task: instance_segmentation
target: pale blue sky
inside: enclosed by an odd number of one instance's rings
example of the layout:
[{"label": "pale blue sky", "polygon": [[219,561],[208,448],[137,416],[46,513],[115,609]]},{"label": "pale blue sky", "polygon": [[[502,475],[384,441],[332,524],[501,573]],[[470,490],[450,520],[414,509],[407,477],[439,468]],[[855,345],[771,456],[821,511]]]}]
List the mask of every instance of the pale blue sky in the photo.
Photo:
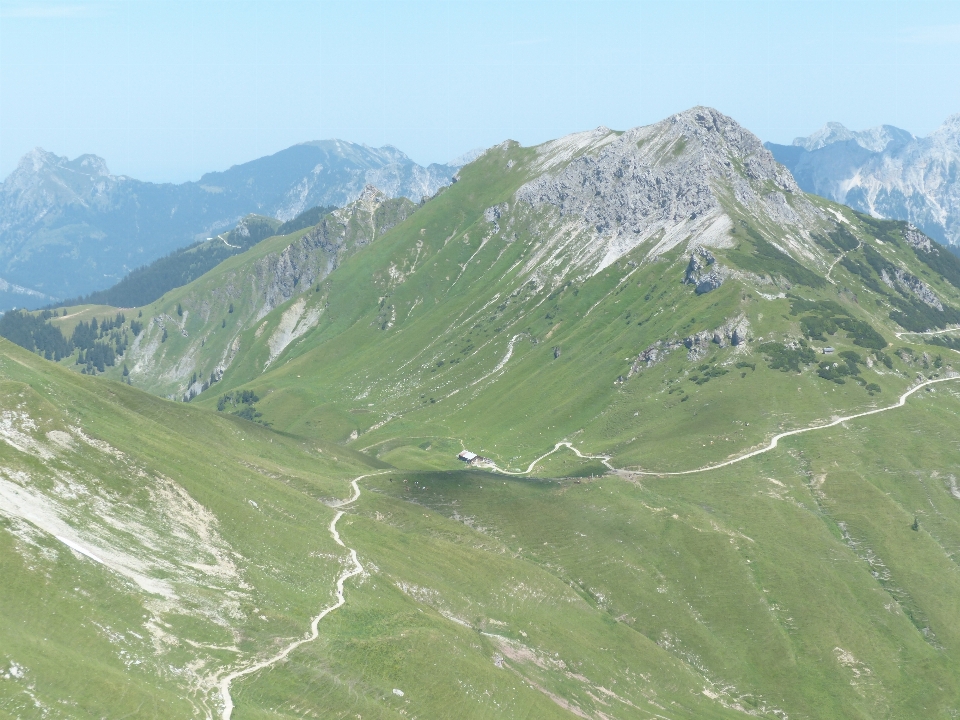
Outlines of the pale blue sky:
[{"label": "pale blue sky", "polygon": [[601,124],[620,129],[649,123],[696,104],[713,105],[767,140],[785,143],[834,119],[856,130],[887,122],[924,135],[960,108],[960,2],[817,0],[739,0],[635,2],[512,0],[508,2],[406,2],[399,0],[332,2],[236,1],[146,2],[138,0],[55,2],[0,0],[0,178],[9,174],[21,155],[36,145],[69,157],[88,152],[104,157],[113,172],[156,181],[182,181],[280,150],[297,142],[334,137],[374,145],[393,144],[421,163],[445,161],[467,150],[513,138],[527,145]]}]

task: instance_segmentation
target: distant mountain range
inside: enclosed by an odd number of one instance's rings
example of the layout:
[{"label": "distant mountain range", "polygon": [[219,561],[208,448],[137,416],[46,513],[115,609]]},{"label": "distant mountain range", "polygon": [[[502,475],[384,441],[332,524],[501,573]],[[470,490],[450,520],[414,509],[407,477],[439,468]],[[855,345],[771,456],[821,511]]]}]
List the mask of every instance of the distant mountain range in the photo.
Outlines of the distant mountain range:
[{"label": "distant mountain range", "polygon": [[831,122],[808,137],[795,139],[791,145],[765,144],[778,160],[789,169],[802,189],[848,205],[859,211],[878,217],[910,221],[930,236],[955,248],[960,247],[960,185],[957,181],[960,174],[960,114],[952,116],[927,137],[916,137],[906,130],[886,125],[863,131],[851,131],[839,123]]},{"label": "distant mountain range", "polygon": [[86,294],[113,285],[133,269],[231,227],[250,212],[287,221],[313,206],[341,206],[357,198],[368,183],[374,185],[391,197],[404,196],[416,202],[448,184],[458,168],[476,156],[474,152],[447,164],[432,164],[423,168],[394,147],[373,148],[336,139],[299,144],[271,155],[218,172],[205,174],[199,181],[180,184],[157,184],[110,174],[104,159],[88,154],[71,160],[37,148],[23,157],[15,171],[0,185],[0,311],[15,307],[37,307],[58,299]]}]

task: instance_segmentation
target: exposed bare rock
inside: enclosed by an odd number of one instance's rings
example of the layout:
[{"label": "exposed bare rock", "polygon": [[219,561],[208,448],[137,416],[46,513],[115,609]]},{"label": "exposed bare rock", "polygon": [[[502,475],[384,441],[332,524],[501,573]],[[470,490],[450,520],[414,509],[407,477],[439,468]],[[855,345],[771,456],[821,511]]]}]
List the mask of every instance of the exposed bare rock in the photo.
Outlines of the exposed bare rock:
[{"label": "exposed bare rock", "polygon": [[683,347],[687,349],[687,360],[691,362],[698,361],[707,354],[712,344],[722,347],[743,345],[746,341],[749,330],[749,322],[744,315],[738,315],[711,331],[701,331],[680,340],[660,340],[639,353],[631,368],[628,377],[661,362],[671,351]]},{"label": "exposed bare rock", "polygon": [[700,246],[696,246],[693,250],[684,277],[684,284],[695,284],[695,291],[698,295],[707,293],[720,287],[724,279],[724,275],[719,265],[715,265],[716,260],[712,253]]},{"label": "exposed bare rock", "polygon": [[681,342],[688,350],[688,361],[695,361],[701,359],[708,351],[711,344],[715,344],[721,347],[742,345],[746,341],[749,324],[745,317],[741,315],[727,321],[713,331],[702,331],[686,338]]},{"label": "exposed bare rock", "polygon": [[[559,215],[558,227],[568,227],[582,236],[577,247],[568,249],[571,261],[595,273],[645,242],[653,241],[647,254],[656,256],[687,240],[700,246],[729,247],[732,223],[723,206],[733,200],[747,212],[774,219],[779,224],[799,226],[805,218],[818,215],[789,174],[762,145],[758,138],[728,117],[710,108],[697,107],[655,124],[626,131],[619,136],[603,128],[540,147],[540,154],[561,153],[565,161],[541,165],[558,167],[518,189],[517,200],[534,208],[553,208]],[[805,242],[804,232],[797,232]]]},{"label": "exposed bare rock", "polygon": [[912,225],[908,225],[907,229],[903,233],[905,241],[916,250],[920,250],[926,252],[938,252],[930,238],[916,228]]},{"label": "exposed bare rock", "polygon": [[375,187],[368,185],[355,202],[327,216],[311,231],[279,253],[266,256],[254,266],[254,280],[262,289],[263,304],[258,308],[256,318],[260,319],[273,309],[324,278],[337,267],[347,255],[369,244],[410,215],[418,207],[405,198],[391,199]]},{"label": "exposed bare rock", "polygon": [[698,279],[695,290],[696,294],[701,295],[712,291],[720,287],[723,281],[723,277],[719,271],[714,270]]},{"label": "exposed bare rock", "polygon": [[684,284],[697,284],[705,269],[715,263],[716,259],[710,251],[700,246],[697,246],[692,249],[690,260],[685,273]]},{"label": "exposed bare rock", "polygon": [[493,224],[493,234],[495,235],[500,232],[500,226],[498,222],[502,215],[506,213],[509,209],[508,203],[503,203],[487,208],[484,212],[484,219],[489,223]]},{"label": "exposed bare rock", "polygon": [[678,341],[658,341],[641,352],[640,352],[631,367],[628,377],[640,372],[644,369],[652,367],[660,362],[673,350],[682,346],[682,342]]},{"label": "exposed bare rock", "polygon": [[910,221],[940,243],[960,244],[960,184],[956,181],[960,166],[960,113],[950,117],[928,137],[915,137],[908,132],[891,126],[883,126],[860,132],[851,132],[838,123],[832,123],[808,138],[799,138],[790,146],[768,144],[779,160],[791,170],[804,190],[848,205],[859,211],[873,216]]},{"label": "exposed bare rock", "polygon": [[921,302],[942,312],[943,304],[931,288],[916,276],[909,273],[900,268],[892,268],[892,273],[885,269],[881,270],[881,278],[883,282],[893,289],[899,288],[915,295]]}]

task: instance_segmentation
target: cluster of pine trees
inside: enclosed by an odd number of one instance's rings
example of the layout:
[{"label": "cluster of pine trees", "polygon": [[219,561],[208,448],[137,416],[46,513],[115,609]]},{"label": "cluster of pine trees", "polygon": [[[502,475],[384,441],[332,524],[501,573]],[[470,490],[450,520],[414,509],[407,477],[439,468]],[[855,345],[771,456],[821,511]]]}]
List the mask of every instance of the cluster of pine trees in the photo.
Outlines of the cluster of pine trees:
[{"label": "cluster of pine trees", "polygon": [[48,322],[55,313],[47,309],[36,315],[20,310],[5,312],[0,318],[0,336],[32,352],[38,352],[47,359],[57,361],[72,354],[74,348],[59,329]]},{"label": "cluster of pine trees", "polygon": [[124,314],[119,311],[113,319],[105,319],[99,323],[96,317],[88,323],[81,321],[75,327],[69,343],[80,350],[76,361],[76,365],[86,365],[81,371],[89,374],[95,371],[103,372],[105,367],[115,365],[117,357],[123,355],[128,345],[128,336],[123,327],[126,321]]},{"label": "cluster of pine trees", "polygon": [[[60,329],[51,323],[50,319],[58,315],[58,311],[45,310],[37,314],[21,311],[9,311],[0,317],[0,335],[32,352],[37,352],[47,359],[57,361],[70,356],[79,349],[76,364],[84,366],[81,371],[90,374],[104,371],[106,367],[115,365],[117,358],[123,355],[129,343],[129,335],[125,327],[126,319],[122,312],[118,312],[115,317],[99,321],[94,317],[90,322],[80,321],[68,339]],[[142,329],[142,324],[134,319],[130,327],[135,337]]]}]

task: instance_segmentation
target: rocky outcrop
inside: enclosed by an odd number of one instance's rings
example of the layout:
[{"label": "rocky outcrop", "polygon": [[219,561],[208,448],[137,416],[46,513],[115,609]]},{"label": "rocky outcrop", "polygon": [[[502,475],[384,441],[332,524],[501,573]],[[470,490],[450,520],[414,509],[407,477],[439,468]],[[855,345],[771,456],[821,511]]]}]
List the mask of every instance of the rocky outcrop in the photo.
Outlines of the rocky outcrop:
[{"label": "rocky outcrop", "polygon": [[696,246],[691,253],[691,257],[685,272],[683,283],[695,285],[695,292],[699,295],[707,293],[720,287],[724,279],[721,266],[717,265],[715,257],[706,249],[700,246]]},{"label": "rocky outcrop", "polygon": [[643,369],[652,367],[665,359],[668,354],[673,350],[683,346],[682,341],[657,341],[652,345],[640,352],[631,367],[628,377],[641,372]]},{"label": "rocky outcrop", "polygon": [[631,367],[628,377],[638,373],[659,363],[671,352],[682,347],[687,349],[687,361],[694,362],[700,360],[709,352],[711,346],[715,345],[721,348],[731,346],[740,346],[748,342],[749,322],[744,315],[740,315],[725,322],[716,329],[709,331],[702,331],[686,337],[681,340],[659,340],[638,354]]},{"label": "rocky outcrop", "polygon": [[917,277],[899,268],[883,268],[880,274],[883,282],[893,289],[900,289],[913,294],[923,303],[942,312],[943,304],[930,287]]},{"label": "rocky outcrop", "polygon": [[749,323],[745,316],[741,315],[726,322],[712,331],[703,331],[687,337],[683,339],[682,344],[688,349],[688,361],[697,361],[707,354],[712,344],[722,347],[743,345],[747,340],[747,335],[749,328]]},{"label": "rocky outcrop", "polygon": [[372,242],[414,212],[418,207],[405,198],[391,199],[377,188],[368,185],[356,201],[325,217],[316,227],[278,254],[265,256],[254,267],[254,280],[262,289],[263,302],[255,318],[259,319],[297,294],[313,286],[332,272],[349,255]]},{"label": "rocky outcrop", "polygon": [[509,209],[508,203],[502,203],[495,206],[490,207],[485,210],[483,215],[485,220],[493,225],[493,234],[495,235],[500,232],[500,226],[498,221]]},{"label": "rocky outcrop", "polygon": [[916,228],[912,225],[908,225],[903,234],[905,240],[913,249],[929,253],[935,253],[939,252],[930,238]]}]

